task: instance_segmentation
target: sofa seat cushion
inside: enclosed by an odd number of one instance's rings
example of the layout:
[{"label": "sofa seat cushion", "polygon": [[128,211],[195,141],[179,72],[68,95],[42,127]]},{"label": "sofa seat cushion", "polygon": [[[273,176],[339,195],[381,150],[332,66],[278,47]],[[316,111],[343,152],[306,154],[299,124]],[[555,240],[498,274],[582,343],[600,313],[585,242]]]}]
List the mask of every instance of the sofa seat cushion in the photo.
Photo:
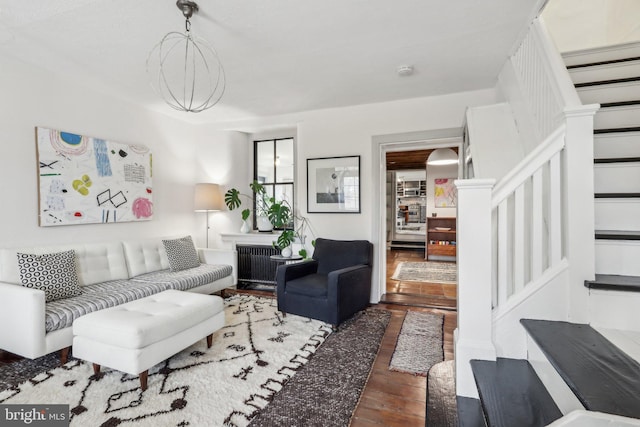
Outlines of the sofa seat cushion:
[{"label": "sofa seat cushion", "polygon": [[164,284],[168,289],[172,289],[184,291],[192,289],[215,281],[231,275],[232,273],[232,266],[228,265],[221,265],[202,264],[193,268],[178,271],[164,270],[157,271],[137,276],[131,280],[135,282],[152,283]]},{"label": "sofa seat cushion", "polygon": [[303,278],[291,280],[286,283],[286,291],[287,293],[303,295],[311,297],[327,297],[327,274],[311,274],[303,277]]},{"label": "sofa seat cushion", "polygon": [[117,280],[82,287],[83,293],[74,297],[50,302],[45,304],[45,331],[50,332],[72,326],[74,320],[86,314],[153,295],[168,289],[167,285],[163,283],[136,282],[129,280]]}]

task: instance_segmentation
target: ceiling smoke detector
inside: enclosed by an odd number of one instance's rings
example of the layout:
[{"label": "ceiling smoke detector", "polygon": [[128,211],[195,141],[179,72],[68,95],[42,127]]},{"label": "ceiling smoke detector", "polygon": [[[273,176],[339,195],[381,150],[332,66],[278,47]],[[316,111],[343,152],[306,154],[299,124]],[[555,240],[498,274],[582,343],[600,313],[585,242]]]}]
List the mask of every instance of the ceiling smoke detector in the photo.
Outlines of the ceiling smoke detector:
[{"label": "ceiling smoke detector", "polygon": [[402,66],[398,66],[396,71],[399,76],[409,76],[413,74],[413,66],[407,65],[400,65]]}]

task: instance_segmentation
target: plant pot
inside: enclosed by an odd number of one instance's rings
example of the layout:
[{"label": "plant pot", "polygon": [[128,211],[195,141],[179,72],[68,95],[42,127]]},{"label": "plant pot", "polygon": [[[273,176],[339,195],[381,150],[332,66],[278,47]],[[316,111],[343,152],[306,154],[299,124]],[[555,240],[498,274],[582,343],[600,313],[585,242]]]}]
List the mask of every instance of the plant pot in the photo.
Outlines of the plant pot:
[{"label": "plant pot", "polygon": [[292,250],[291,246],[290,246],[283,248],[281,251],[281,256],[286,257],[288,257],[287,258],[292,256]]},{"label": "plant pot", "polygon": [[243,233],[249,233],[250,229],[248,222],[245,220],[242,225],[240,229],[240,232]]},{"label": "plant pot", "polygon": [[258,216],[256,219],[257,226],[259,231],[262,232],[270,232],[273,230],[273,226],[269,220],[268,217],[264,216]]}]

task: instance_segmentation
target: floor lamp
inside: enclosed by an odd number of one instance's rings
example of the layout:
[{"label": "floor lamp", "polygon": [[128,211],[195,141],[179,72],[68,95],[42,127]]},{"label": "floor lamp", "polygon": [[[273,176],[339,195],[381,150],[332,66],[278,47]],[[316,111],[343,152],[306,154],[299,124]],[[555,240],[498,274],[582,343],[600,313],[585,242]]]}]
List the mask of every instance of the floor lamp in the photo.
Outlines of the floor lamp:
[{"label": "floor lamp", "polygon": [[208,183],[199,183],[195,185],[194,206],[194,210],[197,212],[206,212],[206,247],[209,248],[209,213],[222,210],[223,204],[223,200],[218,184]]}]

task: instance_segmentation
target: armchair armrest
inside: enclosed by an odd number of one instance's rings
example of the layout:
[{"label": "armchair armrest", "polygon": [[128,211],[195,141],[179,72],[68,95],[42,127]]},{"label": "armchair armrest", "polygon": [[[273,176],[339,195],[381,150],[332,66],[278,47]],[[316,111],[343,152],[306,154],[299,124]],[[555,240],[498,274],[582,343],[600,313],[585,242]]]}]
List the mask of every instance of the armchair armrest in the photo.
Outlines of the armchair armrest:
[{"label": "armchair armrest", "polygon": [[19,355],[30,358],[36,358],[46,353],[45,344],[45,295],[43,291],[4,282],[0,282],[0,325],[4,325],[0,330],[0,348]]},{"label": "armchair armrest", "polygon": [[372,269],[370,265],[357,265],[333,271],[328,274],[328,300],[335,301],[338,308],[338,319],[332,324],[337,324],[345,318],[358,311],[365,308],[370,303],[371,285],[371,275]]},{"label": "armchair armrest", "polygon": [[201,263],[223,265],[231,265],[233,270],[232,274],[233,278],[233,285],[237,284],[237,280],[238,276],[237,271],[238,270],[237,263],[237,250],[221,249],[217,249],[199,248],[198,252]]}]

